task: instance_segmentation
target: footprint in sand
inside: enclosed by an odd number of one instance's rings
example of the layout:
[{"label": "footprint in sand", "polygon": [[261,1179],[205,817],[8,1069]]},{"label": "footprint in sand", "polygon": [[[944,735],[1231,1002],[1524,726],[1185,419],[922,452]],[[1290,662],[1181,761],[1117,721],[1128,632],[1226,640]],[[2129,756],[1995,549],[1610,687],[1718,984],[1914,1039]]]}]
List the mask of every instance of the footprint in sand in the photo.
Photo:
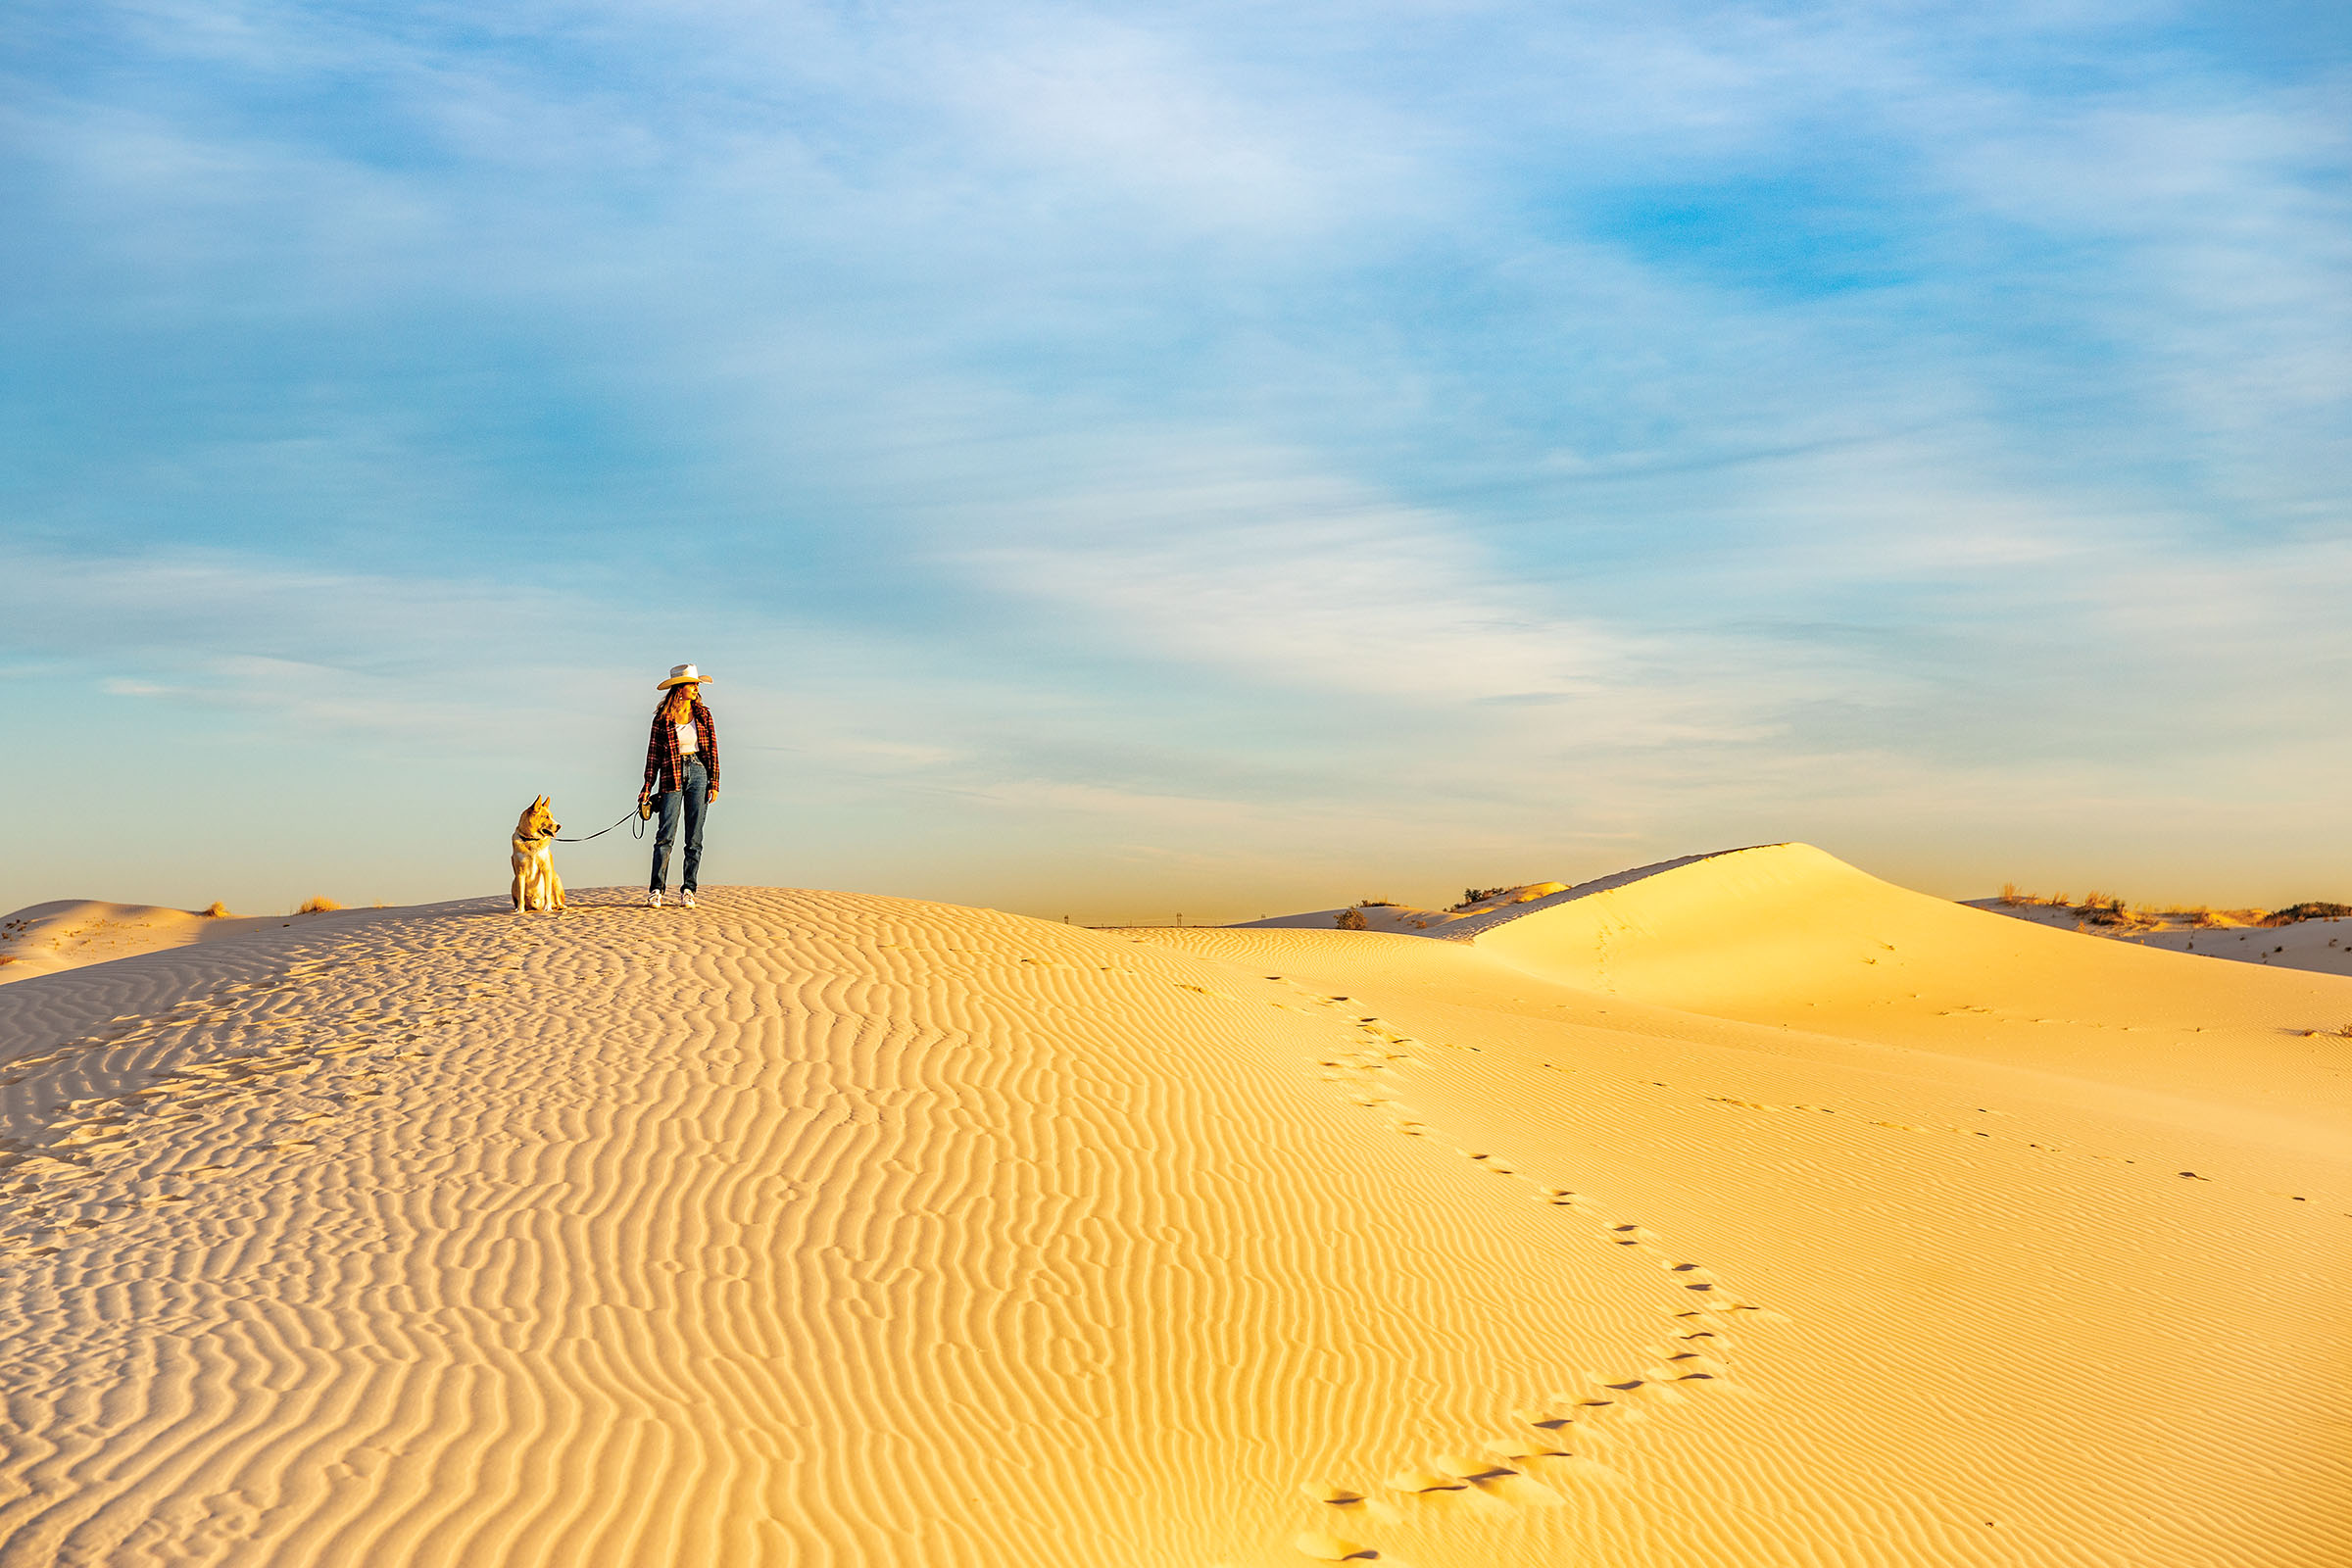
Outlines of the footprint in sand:
[{"label": "footprint in sand", "polygon": [[1486,1441],[1482,1446],[1486,1451],[1499,1459],[1510,1462],[1562,1455],[1569,1451],[1550,1441],[1544,1439],[1505,1437]]},{"label": "footprint in sand", "polygon": [[1729,1375],[1729,1364],[1697,1350],[1686,1350],[1679,1352],[1668,1352],[1653,1347],[1645,1347],[1662,1361],[1673,1377],[1687,1378],[1696,1375],[1712,1377]]},{"label": "footprint in sand", "polygon": [[1656,1402],[1675,1404],[1687,1402],[1685,1395],[1671,1386],[1672,1376],[1661,1371],[1656,1379],[1645,1377],[1608,1386],[1617,1392]]},{"label": "footprint in sand", "polygon": [[[1607,1448],[1615,1446],[1619,1440],[1588,1419],[1571,1421],[1566,1417],[1559,1417],[1560,1425],[1550,1429],[1554,1445],[1573,1444],[1576,1448]],[[1561,1399],[1562,1407],[1580,1408],[1588,1417],[1598,1412],[1620,1409],[1613,1401],[1600,1400],[1589,1401]]]},{"label": "footprint in sand", "polygon": [[1480,1493],[1491,1498],[1519,1506],[1545,1507],[1564,1506],[1566,1499],[1558,1491],[1529,1475],[1511,1472],[1474,1483]]},{"label": "footprint in sand", "polygon": [[1440,1473],[1463,1482],[1470,1482],[1514,1473],[1512,1466],[1488,1455],[1451,1452],[1437,1456],[1432,1465]]}]

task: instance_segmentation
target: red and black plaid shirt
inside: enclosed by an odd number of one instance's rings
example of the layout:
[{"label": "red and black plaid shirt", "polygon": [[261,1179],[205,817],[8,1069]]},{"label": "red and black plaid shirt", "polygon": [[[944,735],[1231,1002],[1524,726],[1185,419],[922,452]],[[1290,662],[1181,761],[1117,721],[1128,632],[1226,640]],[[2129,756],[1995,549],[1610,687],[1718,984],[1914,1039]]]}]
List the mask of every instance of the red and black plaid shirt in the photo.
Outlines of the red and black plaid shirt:
[{"label": "red and black plaid shirt", "polygon": [[[666,703],[653,718],[644,777],[644,789],[650,793],[683,789],[683,763],[676,727],[668,720]],[[707,769],[710,789],[716,789],[720,778],[714,719],[709,709],[698,700],[692,707],[692,719],[696,729],[700,759]]]}]

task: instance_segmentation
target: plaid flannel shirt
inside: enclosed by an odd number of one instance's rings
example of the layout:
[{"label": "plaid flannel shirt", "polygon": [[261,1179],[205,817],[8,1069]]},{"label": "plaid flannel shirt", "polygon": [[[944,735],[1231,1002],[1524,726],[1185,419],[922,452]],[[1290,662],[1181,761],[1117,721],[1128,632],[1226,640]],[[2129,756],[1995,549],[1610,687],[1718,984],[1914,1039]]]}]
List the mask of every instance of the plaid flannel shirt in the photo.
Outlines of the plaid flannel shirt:
[{"label": "plaid flannel shirt", "polygon": [[[666,706],[654,715],[645,769],[643,790],[658,794],[683,788],[683,763],[675,726],[666,720]],[[691,710],[698,740],[699,756],[707,770],[710,789],[716,790],[719,782],[719,765],[714,720],[709,709],[698,700]]]}]

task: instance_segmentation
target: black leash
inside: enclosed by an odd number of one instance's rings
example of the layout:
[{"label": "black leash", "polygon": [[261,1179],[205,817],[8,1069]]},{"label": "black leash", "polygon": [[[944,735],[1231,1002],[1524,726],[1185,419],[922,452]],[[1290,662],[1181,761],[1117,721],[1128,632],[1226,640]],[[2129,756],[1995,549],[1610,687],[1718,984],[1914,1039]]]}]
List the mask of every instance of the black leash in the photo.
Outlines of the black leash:
[{"label": "black leash", "polygon": [[606,828],[585,836],[568,838],[557,837],[553,842],[587,842],[600,837],[614,830],[632,817],[638,817],[639,825],[634,832],[634,837],[640,840],[644,837],[645,829],[643,823],[649,819],[644,817],[633,808],[628,813]]}]

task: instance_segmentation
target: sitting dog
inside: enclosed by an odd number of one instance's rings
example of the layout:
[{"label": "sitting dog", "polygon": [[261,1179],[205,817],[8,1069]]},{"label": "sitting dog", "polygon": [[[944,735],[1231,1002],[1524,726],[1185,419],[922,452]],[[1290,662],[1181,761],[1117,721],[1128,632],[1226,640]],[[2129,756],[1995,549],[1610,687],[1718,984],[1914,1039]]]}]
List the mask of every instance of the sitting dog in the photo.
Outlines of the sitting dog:
[{"label": "sitting dog", "polygon": [[552,846],[562,825],[554,820],[547,797],[541,795],[520,814],[512,841],[513,881],[511,891],[515,912],[533,911],[560,912],[564,908],[564,887],[552,861]]}]

